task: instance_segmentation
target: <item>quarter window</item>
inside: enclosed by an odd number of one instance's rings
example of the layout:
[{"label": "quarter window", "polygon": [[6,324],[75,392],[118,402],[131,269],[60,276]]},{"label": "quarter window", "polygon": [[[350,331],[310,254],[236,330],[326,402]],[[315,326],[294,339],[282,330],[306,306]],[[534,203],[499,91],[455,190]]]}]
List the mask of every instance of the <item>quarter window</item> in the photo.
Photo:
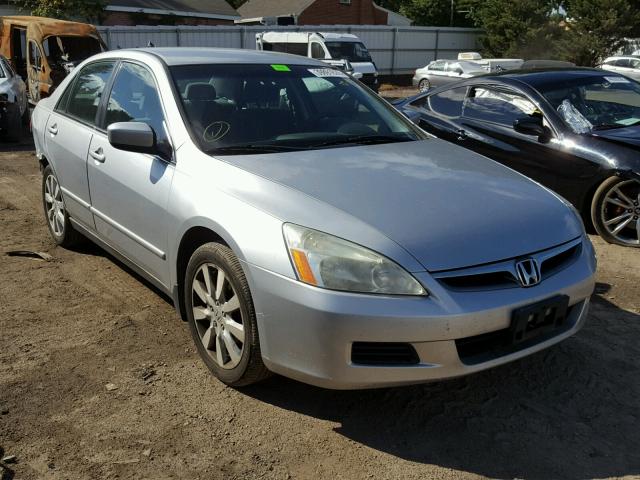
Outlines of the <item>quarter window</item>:
[{"label": "quarter window", "polygon": [[319,59],[324,59],[325,55],[324,51],[322,47],[319,43],[315,42],[314,41],[311,45],[311,50],[312,58]]},{"label": "quarter window", "polygon": [[462,113],[463,106],[467,88],[465,87],[458,87],[435,94],[428,97],[428,103],[431,110],[438,114],[452,118],[459,117]]},{"label": "quarter window", "polygon": [[488,122],[490,122],[512,127],[515,120],[522,119],[534,114],[540,114],[536,106],[529,100],[520,94],[498,90],[483,88],[473,88],[470,93],[465,103],[464,116],[468,118]]},{"label": "quarter window", "polygon": [[84,122],[92,124],[95,123],[96,115],[103,91],[110,77],[114,66],[114,62],[98,62],[86,66],[78,75],[74,83],[69,87],[71,91],[67,97],[67,92],[64,93],[60,103],[60,109],[64,110],[66,104],[66,112],[70,115]]},{"label": "quarter window", "polygon": [[132,121],[147,123],[155,132],[157,145],[168,144],[165,126],[165,118],[162,110],[161,103],[154,80],[150,72],[145,68],[136,64],[125,62],[119,70],[113,85],[107,106],[105,121],[105,128],[116,122],[128,122]]}]

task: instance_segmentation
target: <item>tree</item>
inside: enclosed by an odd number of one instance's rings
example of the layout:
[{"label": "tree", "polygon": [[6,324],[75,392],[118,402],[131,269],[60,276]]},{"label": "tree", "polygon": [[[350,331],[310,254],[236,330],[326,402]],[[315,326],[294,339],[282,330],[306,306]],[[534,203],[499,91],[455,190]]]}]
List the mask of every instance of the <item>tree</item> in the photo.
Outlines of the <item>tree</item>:
[{"label": "tree", "polygon": [[595,65],[604,58],[615,53],[626,44],[626,38],[640,35],[640,6],[638,0],[566,0],[561,2],[561,6],[566,13],[566,29],[558,45],[559,55],[579,65],[591,66]]},{"label": "tree", "polygon": [[398,11],[402,14],[412,19],[416,25],[431,26],[450,26],[453,18],[453,26],[458,27],[473,27],[473,21],[467,17],[466,13],[460,11],[464,2],[459,0],[452,1],[450,0],[386,0],[383,6],[392,10]]},{"label": "tree", "polygon": [[61,19],[86,21],[95,23],[102,18],[105,4],[105,0],[18,0],[18,4],[22,9],[30,11],[33,15]]}]

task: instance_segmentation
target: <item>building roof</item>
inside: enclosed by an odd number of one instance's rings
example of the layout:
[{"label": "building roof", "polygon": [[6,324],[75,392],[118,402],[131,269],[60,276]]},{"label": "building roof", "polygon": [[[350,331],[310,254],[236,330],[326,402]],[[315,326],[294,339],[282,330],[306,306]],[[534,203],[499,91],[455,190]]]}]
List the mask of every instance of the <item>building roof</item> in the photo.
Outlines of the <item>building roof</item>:
[{"label": "building roof", "polygon": [[267,17],[286,15],[299,15],[316,0],[249,0],[238,8],[238,13],[244,18]]},{"label": "building roof", "polygon": [[107,0],[105,10],[112,11],[139,12],[153,14],[157,14],[200,17],[211,18],[221,18],[230,17],[237,18],[240,16],[236,10],[224,0]]}]

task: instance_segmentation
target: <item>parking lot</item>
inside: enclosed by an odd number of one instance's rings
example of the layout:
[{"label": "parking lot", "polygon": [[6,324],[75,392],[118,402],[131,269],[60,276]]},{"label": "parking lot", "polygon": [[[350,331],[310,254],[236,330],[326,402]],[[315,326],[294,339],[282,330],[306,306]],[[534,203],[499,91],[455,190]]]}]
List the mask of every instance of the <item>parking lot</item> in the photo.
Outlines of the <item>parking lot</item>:
[{"label": "parking lot", "polygon": [[[52,246],[42,212],[39,170],[27,139],[0,154],[0,447],[3,457],[15,455],[15,461],[3,463],[0,472],[2,479],[123,478],[275,478],[389,479],[408,478],[640,478],[640,251],[609,245],[592,236],[599,256],[598,283],[587,325],[579,334],[558,346],[515,363],[461,379],[403,388],[347,392],[323,390],[278,377],[248,389],[233,390],[213,378],[197,355],[186,325],[179,320],[171,302],[101,249],[89,244],[72,252]],[[6,255],[17,250],[47,253],[50,259]]]}]

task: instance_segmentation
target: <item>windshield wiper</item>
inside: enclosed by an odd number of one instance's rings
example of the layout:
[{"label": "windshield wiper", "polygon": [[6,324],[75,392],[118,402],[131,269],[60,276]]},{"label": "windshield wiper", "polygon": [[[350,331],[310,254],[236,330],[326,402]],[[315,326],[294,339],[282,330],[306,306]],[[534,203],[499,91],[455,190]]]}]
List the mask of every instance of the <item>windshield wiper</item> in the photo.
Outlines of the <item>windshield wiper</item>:
[{"label": "windshield wiper", "polygon": [[238,155],[245,154],[272,153],[295,150],[299,150],[300,148],[291,146],[270,144],[249,144],[245,145],[232,145],[212,148],[205,151],[208,154],[234,154]]},{"label": "windshield wiper", "polygon": [[343,138],[335,139],[312,145],[310,148],[319,148],[345,144],[368,145],[401,142],[405,142],[414,140],[413,138],[404,136],[380,135],[357,135],[355,136],[346,136]]}]

